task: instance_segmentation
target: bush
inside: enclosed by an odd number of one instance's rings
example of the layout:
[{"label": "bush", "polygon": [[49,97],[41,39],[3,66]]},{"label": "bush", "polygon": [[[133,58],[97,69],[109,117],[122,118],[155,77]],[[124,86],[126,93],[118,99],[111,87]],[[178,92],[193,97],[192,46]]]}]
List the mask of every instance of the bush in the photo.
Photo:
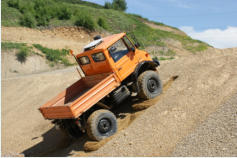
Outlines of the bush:
[{"label": "bush", "polygon": [[34,3],[30,1],[31,2],[21,1],[20,0],[19,7],[19,11],[23,14],[29,13],[33,15],[35,15]]},{"label": "bush", "polygon": [[20,19],[20,23],[23,27],[24,26],[32,28],[36,27],[36,21],[34,17],[34,16],[29,13],[28,13],[24,14],[24,16]]},{"label": "bush", "polygon": [[19,9],[19,0],[11,0],[7,2],[8,6],[14,8]]},{"label": "bush", "polygon": [[26,61],[28,55],[29,55],[28,51],[29,53],[29,49],[26,47],[22,47],[18,53],[16,55],[18,61],[22,63]]},{"label": "bush", "polygon": [[88,29],[92,31],[95,30],[95,24],[93,20],[90,16],[83,15],[79,15],[81,16],[78,16],[76,21],[75,22],[76,27],[77,26],[81,26]]},{"label": "bush", "polygon": [[99,18],[97,22],[99,26],[105,29],[109,28],[107,26],[107,25],[106,21],[102,18]]},{"label": "bush", "polygon": [[61,20],[67,20],[71,18],[72,14],[71,10],[65,7],[62,7],[58,12],[58,19]]}]

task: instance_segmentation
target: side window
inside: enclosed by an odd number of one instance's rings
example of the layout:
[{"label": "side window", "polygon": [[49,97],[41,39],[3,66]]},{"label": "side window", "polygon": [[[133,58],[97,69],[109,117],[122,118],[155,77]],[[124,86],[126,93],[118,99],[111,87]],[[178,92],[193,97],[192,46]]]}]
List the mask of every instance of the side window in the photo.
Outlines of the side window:
[{"label": "side window", "polygon": [[133,45],[125,35],[124,38],[123,38],[125,42],[129,49],[129,50],[133,51],[135,49]]},{"label": "side window", "polygon": [[87,56],[83,56],[83,57],[78,58],[79,62],[81,65],[85,65],[90,64],[90,61],[88,57]]},{"label": "side window", "polygon": [[128,48],[127,47],[124,43],[123,40],[120,39],[120,40],[115,43],[108,49],[110,54],[115,62],[116,62],[129,52]]},{"label": "side window", "polygon": [[106,59],[103,53],[102,52],[98,53],[92,54],[92,57],[95,62],[100,62],[105,60]]}]

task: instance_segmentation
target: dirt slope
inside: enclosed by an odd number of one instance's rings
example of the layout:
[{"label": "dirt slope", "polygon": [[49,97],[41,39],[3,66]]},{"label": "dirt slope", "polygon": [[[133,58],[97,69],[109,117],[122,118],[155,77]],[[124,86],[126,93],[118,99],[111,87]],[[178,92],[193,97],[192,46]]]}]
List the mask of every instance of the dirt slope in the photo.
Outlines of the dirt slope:
[{"label": "dirt slope", "polygon": [[228,50],[215,52],[215,50],[209,50],[209,52],[194,56],[184,57],[162,65],[160,72],[163,79],[173,75],[178,75],[179,77],[173,84],[169,90],[164,95],[157,104],[148,109],[145,113],[135,120],[127,129],[120,133],[108,143],[96,152],[89,154],[95,156],[169,156],[171,152],[175,149],[176,144],[191,132],[213,112],[225,101],[237,91],[237,54],[236,50]]},{"label": "dirt slope", "polygon": [[[129,127],[123,130],[115,136],[106,144],[97,151],[87,153],[83,152],[83,148],[79,146],[77,140],[69,140],[66,138],[51,125],[49,121],[44,120],[37,108],[79,78],[74,68],[39,74],[5,79],[2,82],[2,152],[4,156],[15,155],[22,152],[32,155],[32,153],[40,155],[66,156],[70,155],[79,156],[168,156],[174,151],[176,144],[189,134],[200,124],[226,100],[234,94],[237,90],[237,53],[236,49],[231,49],[223,51],[211,49],[207,52],[200,54],[181,57],[172,61],[162,63],[160,70],[160,75],[163,81],[165,81],[175,75],[180,76],[163,95],[157,103],[148,109],[132,122]],[[85,139],[79,139],[80,143],[85,143]]]}]

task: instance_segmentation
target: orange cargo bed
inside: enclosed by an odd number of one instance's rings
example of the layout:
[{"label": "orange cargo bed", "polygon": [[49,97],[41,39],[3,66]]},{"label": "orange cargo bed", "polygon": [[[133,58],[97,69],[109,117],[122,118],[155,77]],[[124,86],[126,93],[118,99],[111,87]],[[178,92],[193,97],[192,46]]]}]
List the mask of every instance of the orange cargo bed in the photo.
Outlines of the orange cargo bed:
[{"label": "orange cargo bed", "polygon": [[117,87],[121,84],[114,73],[110,74],[106,73],[108,74],[103,74],[91,76],[87,76],[83,78],[76,82],[58,95],[54,98],[39,108],[45,119],[58,119],[75,118],[79,117],[82,113],[86,111],[107,95]]}]

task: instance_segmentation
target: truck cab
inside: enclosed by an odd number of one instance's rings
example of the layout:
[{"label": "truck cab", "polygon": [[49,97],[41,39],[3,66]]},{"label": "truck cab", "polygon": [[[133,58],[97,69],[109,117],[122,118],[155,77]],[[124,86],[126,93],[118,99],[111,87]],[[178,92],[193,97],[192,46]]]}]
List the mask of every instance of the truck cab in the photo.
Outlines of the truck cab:
[{"label": "truck cab", "polygon": [[98,39],[94,41],[88,45],[84,48],[85,51],[77,56],[78,61],[83,71],[86,76],[94,75],[104,73],[108,73],[115,72],[118,78],[122,81],[125,79],[133,72],[137,65],[143,61],[152,61],[152,60],[147,52],[137,49],[137,48],[126,35],[125,33],[119,33],[121,34],[116,34],[102,39]]}]

